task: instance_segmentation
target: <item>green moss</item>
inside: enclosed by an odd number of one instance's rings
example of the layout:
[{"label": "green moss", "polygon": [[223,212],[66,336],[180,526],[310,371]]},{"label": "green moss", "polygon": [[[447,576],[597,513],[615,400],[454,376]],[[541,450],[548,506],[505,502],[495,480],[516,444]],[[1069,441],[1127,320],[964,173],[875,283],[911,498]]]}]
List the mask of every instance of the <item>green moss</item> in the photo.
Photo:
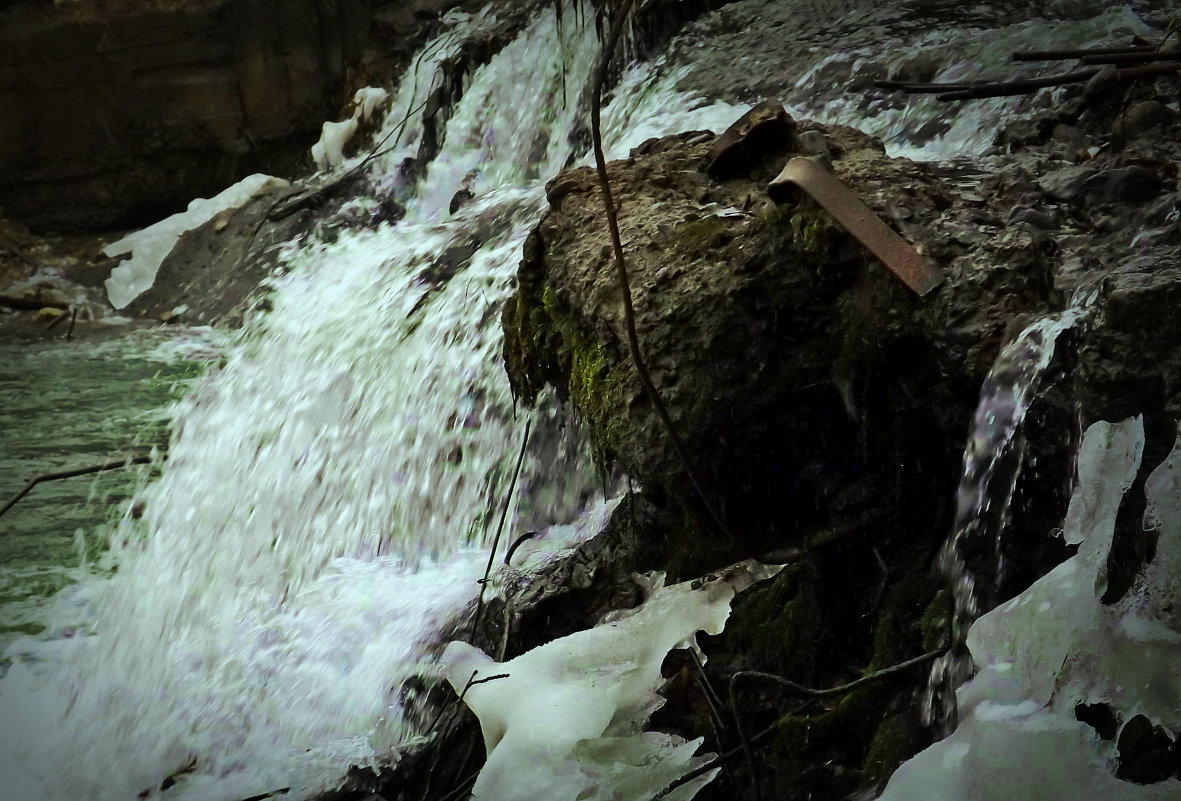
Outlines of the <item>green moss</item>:
[{"label": "green moss", "polygon": [[[782,801],[840,799],[867,785],[883,782],[901,762],[925,745],[925,735],[916,716],[899,694],[909,692],[906,682],[921,681],[921,670],[907,676],[886,678],[825,701],[825,706],[785,715],[777,721],[775,741],[767,750],[776,796]],[[815,639],[823,634],[824,618],[808,592],[802,592],[808,574],[801,568],[798,576],[788,575],[754,596],[754,603],[740,610],[736,604],[736,620],[776,615],[786,623],[778,630],[757,620],[744,628],[753,660],[761,668],[791,678],[808,674],[788,672],[807,670]],[[862,669],[867,674],[915,656],[924,638],[921,623],[939,586],[925,571],[918,570],[897,580],[884,597],[876,617],[870,663]],[[778,703],[787,708],[796,701],[786,692]]]},{"label": "green moss", "polygon": [[681,252],[689,254],[698,254],[703,251],[719,248],[728,243],[735,235],[719,217],[711,216],[685,223],[676,227],[670,238],[671,243]]},{"label": "green moss", "polygon": [[629,382],[626,374],[611,369],[613,356],[604,345],[585,333],[558,300],[551,287],[547,285],[541,289],[540,304],[521,290],[506,304],[502,319],[505,332],[506,364],[515,392],[530,401],[548,381],[569,399],[575,410],[589,424],[597,457],[601,463],[608,462],[619,449],[627,435],[626,414]]},{"label": "green moss", "polygon": [[869,670],[882,669],[914,657],[923,648],[924,634],[921,624],[929,605],[941,586],[940,582],[923,570],[902,577],[890,587],[883,599],[874,629],[873,655]]},{"label": "green moss", "polygon": [[828,254],[833,243],[833,235],[836,230],[830,217],[822,209],[810,204],[802,204],[795,209],[789,220],[797,247],[804,253],[814,256],[824,256]]},{"label": "green moss", "polygon": [[862,772],[866,780],[880,787],[901,763],[912,756],[923,747],[921,732],[917,729],[913,713],[901,712],[885,719],[877,728],[870,743],[862,768]]},{"label": "green moss", "polygon": [[788,567],[773,580],[752,588],[738,597],[729,628],[728,643],[735,652],[747,655],[759,669],[794,679],[810,675],[815,661],[815,643],[821,632],[823,617],[815,596],[809,570],[802,566]]}]

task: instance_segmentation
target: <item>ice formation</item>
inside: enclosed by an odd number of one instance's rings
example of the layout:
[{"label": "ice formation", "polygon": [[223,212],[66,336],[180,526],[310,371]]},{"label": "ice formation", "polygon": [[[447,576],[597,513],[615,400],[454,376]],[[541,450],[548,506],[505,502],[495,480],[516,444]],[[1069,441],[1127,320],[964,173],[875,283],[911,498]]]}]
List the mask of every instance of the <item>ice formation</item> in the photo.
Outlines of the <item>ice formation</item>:
[{"label": "ice formation", "polygon": [[389,92],[377,87],[363,87],[356,92],[353,99],[354,111],[352,117],[340,122],[325,122],[322,127],[322,135],[310,152],[319,170],[329,170],[341,166],[344,162],[343,148],[357,132],[361,124],[375,118],[377,110],[384,105],[389,98]]},{"label": "ice formation", "polygon": [[117,309],[122,309],[136,297],[151,287],[160,266],[182,234],[203,224],[222,211],[244,205],[255,195],[269,188],[290,185],[285,180],[263,174],[252,174],[210,199],[199,198],[190,202],[186,211],[172,215],[140,231],[131,234],[105,247],[103,253],[108,256],[117,256],[131,253],[132,257],[115,267],[105,284],[109,301]]},{"label": "ice formation", "polygon": [[1078,704],[1106,704],[1123,724],[1138,714],[1175,732],[1181,721],[1181,616],[1177,611],[1181,558],[1181,441],[1148,479],[1145,525],[1159,531],[1156,557],[1122,601],[1106,606],[1099,601],[1106,587],[1106,567],[1119,505],[1139,469],[1143,446],[1143,423],[1138,417],[1114,425],[1099,421],[1087,430],[1079,454],[1079,482],[1071,500],[1063,533],[1068,543],[1081,543],[1078,553],[1007,604],[978,619],[967,638],[978,673],[957,692],[961,723],[952,735],[906,762],[892,777],[880,801],[1062,801],[1100,797],[1108,801],[1154,801],[1181,797],[1176,779],[1137,785],[1115,777],[1119,737],[1103,741],[1095,729],[1075,718]]},{"label": "ice formation", "polygon": [[[754,583],[775,575],[782,567],[761,565],[753,560],[737,564],[718,575],[665,587],[658,580],[649,598],[635,610],[593,628],[550,642],[501,665],[467,642],[450,642],[443,656],[444,674],[459,693],[471,681],[507,673],[507,677],[469,686],[463,698],[479,719],[489,757],[473,788],[473,799],[488,801],[644,801],[708,759],[692,756],[702,740],[686,741],[674,735],[640,731],[652,713],[664,703],[656,691],[661,681],[660,664],[671,648],[694,647],[695,632],[721,633],[734,595]],[[687,801],[714,777],[712,770],[665,796],[674,801]]]}]

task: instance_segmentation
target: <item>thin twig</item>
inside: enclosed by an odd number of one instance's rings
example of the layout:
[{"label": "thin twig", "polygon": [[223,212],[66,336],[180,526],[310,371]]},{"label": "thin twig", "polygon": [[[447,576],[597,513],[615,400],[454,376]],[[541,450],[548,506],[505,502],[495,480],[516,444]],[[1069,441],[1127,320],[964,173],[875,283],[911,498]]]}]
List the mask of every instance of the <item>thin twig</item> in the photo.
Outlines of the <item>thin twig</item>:
[{"label": "thin twig", "polygon": [[38,484],[46,481],[63,479],[106,471],[125,468],[132,465],[147,464],[153,462],[153,457],[149,455],[140,455],[121,460],[111,461],[102,464],[43,474],[36,477],[29,481],[24,488],[13,497],[0,511],[0,517],[11,509],[18,501],[26,495]]},{"label": "thin twig", "polygon": [[689,648],[690,655],[697,670],[699,683],[718,725],[720,730],[724,731],[726,727],[720,712],[722,703],[720,698],[714,690],[705,672],[703,663],[694,648]]},{"label": "thin twig", "polygon": [[[778,729],[778,721],[752,737],[747,737],[737,710],[736,680],[745,677],[760,678],[772,681],[810,699],[821,698],[850,692],[870,682],[908,670],[943,655],[946,651],[935,651],[874,672],[847,684],[825,689],[809,688],[776,675],[757,671],[739,671],[731,676],[729,688],[730,702],[741,740],[741,744],[672,782],[654,797],[654,801],[666,797],[671,791],[717,767],[723,762],[740,753],[745,753],[753,777],[755,766],[752,747]],[[757,793],[757,777],[754,781]]]},{"label": "thin twig", "polygon": [[933,660],[944,654],[944,650],[927,652],[920,656],[874,672],[846,684],[824,689],[816,689],[807,687],[774,674],[751,670],[735,672],[730,679],[731,703],[734,703],[734,691],[735,681],[740,678],[757,678],[771,681],[796,693],[811,698],[823,698],[847,693],[864,685],[885,677],[899,673]]},{"label": "thin twig", "polygon": [[72,341],[73,334],[78,313],[78,308],[76,305],[72,307],[70,323],[66,336],[66,341]]},{"label": "thin twig", "polygon": [[475,678],[479,671],[475,669],[462,689],[457,698],[450,702],[441,706],[436,716],[430,725],[425,731],[430,732],[434,730],[442,716],[448,709],[456,707],[462,702],[468,691],[471,687],[496,680],[510,677],[508,673],[494,675],[478,679]]},{"label": "thin twig", "polygon": [[[379,152],[379,150],[391,136],[400,132],[412,114],[423,108],[428,101],[424,100],[416,107],[409,110],[401,122],[387,134],[378,144],[373,147],[367,156],[351,168],[314,189],[298,195],[286,206],[276,211],[273,205],[264,218],[269,221],[276,221],[284,219],[299,210],[307,207],[320,198],[332,194],[373,159],[397,147],[397,143],[390,148]],[[276,203],[281,202],[293,196],[288,195]]]},{"label": "thin twig", "polygon": [[484,576],[480,583],[480,592],[472,626],[472,635],[473,645],[476,638],[482,613],[485,592],[496,551],[511,502],[512,493],[515,489],[529,437],[532,419],[528,419],[526,424],[512,480],[507,490],[494,540],[491,547]]},{"label": "thin twig", "polygon": [[504,630],[497,658],[498,662],[502,663],[505,661],[511,628],[512,620],[513,605],[511,596],[505,598],[505,607]]},{"label": "thin twig", "polygon": [[688,478],[708,513],[719,530],[745,554],[747,550],[733,536],[708,498],[690,463],[684,446],[664,403],[651,379],[642,355],[635,324],[635,315],[615,205],[610,185],[602,144],[600,115],[603,89],[607,79],[611,59],[634,0],[622,0],[609,33],[598,68],[594,90],[591,94],[591,127],[593,148],[609,231],[615,258],[624,308],[624,319],[630,351],[638,377],[671,440]]},{"label": "thin twig", "polygon": [[455,801],[465,792],[469,790],[474,784],[479,774],[479,770],[471,775],[451,791],[436,801]]}]

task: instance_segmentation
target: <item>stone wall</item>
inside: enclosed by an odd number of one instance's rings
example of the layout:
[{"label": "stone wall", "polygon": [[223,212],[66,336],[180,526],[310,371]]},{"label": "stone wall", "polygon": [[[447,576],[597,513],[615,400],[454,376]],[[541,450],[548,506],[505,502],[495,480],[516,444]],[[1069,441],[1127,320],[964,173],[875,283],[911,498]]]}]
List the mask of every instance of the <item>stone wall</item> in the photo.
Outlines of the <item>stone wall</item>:
[{"label": "stone wall", "polygon": [[369,35],[370,0],[196,0],[185,2],[102,5],[26,3],[0,9],[0,210],[39,230],[78,230],[143,223],[183,207],[191,198],[212,194],[246,174],[259,170],[278,172],[300,162],[324,120],[334,116],[346,90],[346,69],[359,55]]}]

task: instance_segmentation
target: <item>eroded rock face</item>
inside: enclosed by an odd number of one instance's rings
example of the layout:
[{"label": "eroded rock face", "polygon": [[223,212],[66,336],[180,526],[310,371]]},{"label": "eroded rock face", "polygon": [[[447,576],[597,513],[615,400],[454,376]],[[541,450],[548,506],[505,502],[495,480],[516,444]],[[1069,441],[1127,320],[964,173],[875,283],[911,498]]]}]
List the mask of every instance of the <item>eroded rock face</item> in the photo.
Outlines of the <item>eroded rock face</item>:
[{"label": "eroded rock face", "polygon": [[212,195],[250,172],[290,173],[292,164],[301,164],[323,121],[333,116],[347,67],[358,55],[367,36],[369,0],[249,0],[195,0],[188,2],[131,4],[91,3],[56,9],[28,1],[0,14],[0,208],[36,230],[75,231],[138,224],[182,208],[192,198]]},{"label": "eroded rock face", "polygon": [[[856,520],[884,515],[900,523],[933,527],[939,515],[918,498],[951,497],[964,430],[979,386],[1013,317],[1049,309],[1059,300],[1049,281],[1054,258],[1027,227],[1004,228],[979,197],[965,197],[926,166],[886,157],[878,142],[850,129],[803,124],[825,135],[836,175],[945,271],[947,283],[921,301],[808,200],[776,207],[766,194],[767,183],[798,149],[793,136],[765,149],[761,161],[724,182],[704,172],[714,135],[694,132],[641,146],[628,160],[610,165],[643,355],[698,471],[730,524],[753,550],[781,547],[816,529],[857,525]],[[520,272],[520,290],[505,308],[506,362],[515,391],[528,399],[548,381],[589,421],[598,450],[650,486],[659,486],[693,504],[681,465],[637,378],[627,349],[618,277],[611,257],[594,172],[584,168],[562,174],[548,185],[551,207],[531,237]]]}]

